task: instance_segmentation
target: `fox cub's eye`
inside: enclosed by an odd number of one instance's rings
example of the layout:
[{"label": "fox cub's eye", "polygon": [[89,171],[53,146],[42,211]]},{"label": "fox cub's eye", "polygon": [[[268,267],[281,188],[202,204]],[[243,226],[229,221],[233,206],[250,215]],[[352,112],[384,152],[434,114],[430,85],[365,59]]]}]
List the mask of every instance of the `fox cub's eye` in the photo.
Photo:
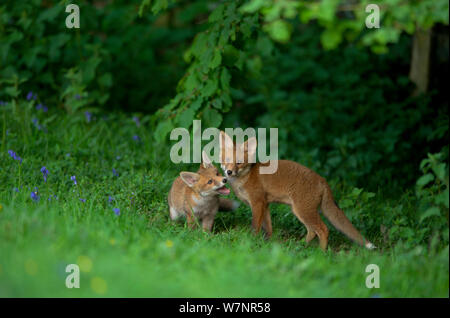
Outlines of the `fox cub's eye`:
[{"label": "fox cub's eye", "polygon": [[242,163],[241,162],[237,162],[237,165],[241,165]]},{"label": "fox cub's eye", "polygon": [[214,181],[211,179],[206,183],[210,184]]},{"label": "fox cub's eye", "polygon": [[219,172],[216,172],[216,176],[219,176]]}]

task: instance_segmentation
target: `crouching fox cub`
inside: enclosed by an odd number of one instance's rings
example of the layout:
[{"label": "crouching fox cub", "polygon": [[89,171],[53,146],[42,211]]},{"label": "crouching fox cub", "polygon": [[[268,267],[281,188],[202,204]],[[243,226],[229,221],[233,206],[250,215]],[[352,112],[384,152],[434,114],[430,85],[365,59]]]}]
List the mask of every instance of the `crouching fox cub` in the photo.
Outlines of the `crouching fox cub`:
[{"label": "crouching fox cub", "polygon": [[239,206],[238,202],[231,200],[219,197],[219,195],[228,195],[231,191],[225,185],[228,179],[223,177],[214,166],[204,151],[202,157],[203,161],[197,173],[189,172],[181,172],[179,177],[176,178],[168,195],[168,201],[171,219],[174,220],[182,216],[186,217],[188,225],[191,229],[195,224],[195,218],[199,219],[202,223],[202,228],[210,233],[214,222],[214,218],[218,210],[225,211],[230,211],[234,210]]},{"label": "crouching fox cub", "polygon": [[[251,207],[252,213],[252,226],[257,234],[262,226],[269,238],[272,233],[272,227],[270,213],[268,206],[271,202],[289,204],[294,214],[305,226],[307,230],[306,242],[309,242],[318,235],[321,249],[326,250],[328,241],[328,229],[318,213],[319,205],[325,217],[339,230],[355,242],[369,249],[373,249],[374,245],[365,239],[352,224],[335,202],[330,188],[325,179],[306,167],[295,162],[287,160],[278,160],[278,170],[272,174],[261,174],[258,169],[262,166],[268,166],[270,163],[254,163],[248,158],[255,158],[256,152],[256,138],[252,137],[242,144],[235,144],[227,134],[221,131],[220,136],[220,151],[221,165],[232,189],[238,198]],[[236,153],[243,154],[243,159],[237,160]]]}]

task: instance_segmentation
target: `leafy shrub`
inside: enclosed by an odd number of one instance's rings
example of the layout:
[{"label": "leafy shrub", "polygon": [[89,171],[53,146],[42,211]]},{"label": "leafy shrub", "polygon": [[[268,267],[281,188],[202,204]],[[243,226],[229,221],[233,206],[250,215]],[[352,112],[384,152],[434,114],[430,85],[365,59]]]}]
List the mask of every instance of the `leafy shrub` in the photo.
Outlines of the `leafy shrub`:
[{"label": "leafy shrub", "polygon": [[428,154],[428,158],[424,159],[420,165],[423,175],[417,180],[416,187],[416,195],[420,201],[418,210],[419,216],[419,223],[427,229],[427,235],[438,235],[438,239],[442,239],[446,245],[449,241],[449,181],[448,154],[448,148],[436,154]]}]

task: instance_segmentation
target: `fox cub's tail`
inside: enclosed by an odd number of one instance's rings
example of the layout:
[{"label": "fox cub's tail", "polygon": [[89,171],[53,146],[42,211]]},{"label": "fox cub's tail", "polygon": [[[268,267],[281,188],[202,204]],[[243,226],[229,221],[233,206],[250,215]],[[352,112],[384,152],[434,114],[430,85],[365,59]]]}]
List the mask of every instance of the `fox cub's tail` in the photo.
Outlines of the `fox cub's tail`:
[{"label": "fox cub's tail", "polygon": [[329,185],[324,182],[323,185],[322,203],[321,204],[322,211],[326,218],[331,222],[334,227],[351,239],[362,246],[364,246],[368,249],[372,249],[376,248],[372,243],[364,239],[357,229],[353,226],[349,219],[345,216],[344,212],[339,208],[335,202]]}]

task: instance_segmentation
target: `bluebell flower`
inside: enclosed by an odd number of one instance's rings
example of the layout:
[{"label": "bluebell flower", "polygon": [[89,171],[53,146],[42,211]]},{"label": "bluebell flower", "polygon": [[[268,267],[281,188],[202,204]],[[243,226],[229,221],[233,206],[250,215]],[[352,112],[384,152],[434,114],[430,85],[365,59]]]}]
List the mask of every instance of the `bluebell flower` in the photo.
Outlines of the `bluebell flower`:
[{"label": "bluebell flower", "polygon": [[86,202],[86,199],[84,199],[80,198],[79,200],[84,203]]},{"label": "bluebell flower", "polygon": [[82,97],[78,94],[76,94],[74,95],[75,99],[80,100],[81,98]]},{"label": "bluebell flower", "polygon": [[35,190],[36,191],[32,191],[30,196],[32,200],[36,202],[39,201],[40,197],[38,194],[37,189],[36,187]]},{"label": "bluebell flower", "polygon": [[38,110],[42,109],[42,111],[46,112],[48,111],[48,107],[45,105],[41,103],[40,103],[36,105],[36,110]]},{"label": "bluebell flower", "polygon": [[138,117],[136,116],[134,116],[133,119],[135,122],[137,127],[140,127],[140,121]]},{"label": "bluebell flower", "polygon": [[19,190],[16,186],[14,189],[15,192],[19,192]]},{"label": "bluebell flower", "polygon": [[92,118],[92,114],[90,112],[86,111],[85,114],[86,119],[88,123],[90,122]]},{"label": "bluebell flower", "polygon": [[113,203],[111,202],[115,199],[111,196],[109,196],[108,199],[108,203]]},{"label": "bluebell flower", "polygon": [[114,211],[115,215],[119,216],[120,214],[120,209],[118,208],[113,208],[113,213]]},{"label": "bluebell flower", "polygon": [[43,177],[45,182],[47,181],[47,177],[49,172],[47,168],[44,166],[43,166],[40,171],[43,173]]},{"label": "bluebell flower", "polygon": [[70,180],[71,179],[72,182],[73,180],[75,186],[76,185],[77,185],[76,177],[75,176],[71,176]]},{"label": "bluebell flower", "polygon": [[31,91],[29,91],[26,97],[26,98],[28,101],[32,99],[35,100],[37,100],[37,95],[35,94]]},{"label": "bluebell flower", "polygon": [[119,177],[119,175],[115,169],[113,168],[112,167],[112,172],[115,177]]},{"label": "bluebell flower", "polygon": [[0,101],[0,106],[2,106],[6,105],[6,102],[5,102],[1,100]]},{"label": "bluebell flower", "polygon": [[136,142],[140,142],[140,137],[138,135],[134,135],[133,138]]},{"label": "bluebell flower", "polygon": [[8,150],[8,154],[15,160],[20,161],[21,164],[22,162],[22,158],[15,153],[14,151],[10,150]]}]

